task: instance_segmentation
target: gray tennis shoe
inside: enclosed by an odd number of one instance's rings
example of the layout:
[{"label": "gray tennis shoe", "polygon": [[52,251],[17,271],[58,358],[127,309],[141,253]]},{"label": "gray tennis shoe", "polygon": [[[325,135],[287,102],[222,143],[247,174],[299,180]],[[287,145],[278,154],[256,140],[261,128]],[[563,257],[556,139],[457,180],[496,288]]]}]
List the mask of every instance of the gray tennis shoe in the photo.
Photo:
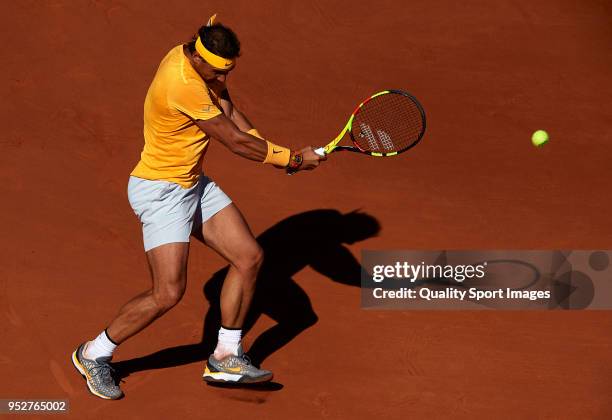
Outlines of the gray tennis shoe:
[{"label": "gray tennis shoe", "polygon": [[109,363],[112,357],[101,357],[94,360],[86,359],[83,354],[84,343],[82,344],[72,353],[72,361],[74,366],[85,379],[89,390],[93,394],[101,398],[114,400],[123,397],[123,393],[113,377],[114,370]]},{"label": "gray tennis shoe", "polygon": [[208,382],[235,383],[257,383],[270,381],[274,374],[270,371],[256,368],[251,362],[246,355],[242,355],[238,356],[232,355],[227,356],[221,360],[218,360],[211,354],[205,368],[203,379]]}]

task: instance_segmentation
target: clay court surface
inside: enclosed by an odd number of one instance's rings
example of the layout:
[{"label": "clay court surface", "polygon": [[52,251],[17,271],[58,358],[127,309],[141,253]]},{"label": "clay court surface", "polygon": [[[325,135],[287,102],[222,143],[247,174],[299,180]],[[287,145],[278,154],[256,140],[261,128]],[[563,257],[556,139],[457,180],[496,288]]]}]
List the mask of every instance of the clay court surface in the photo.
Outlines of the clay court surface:
[{"label": "clay court surface", "polygon": [[[0,275],[0,398],[69,398],[72,418],[520,418],[612,418],[612,313],[605,311],[508,312],[500,311],[362,311],[357,270],[346,249],[359,259],[361,249],[610,249],[612,233],[610,160],[612,151],[611,6],[607,1],[383,1],[379,2],[165,1],[2,1],[2,86],[0,155],[2,236]],[[213,12],[240,35],[244,52],[228,82],[235,101],[269,139],[289,146],[322,145],[335,136],[358,101],[383,88],[404,88],[422,100],[430,123],[422,144],[404,155],[386,160],[346,154],[333,155],[320,170],[289,177],[272,168],[241,159],[213,142],[203,167],[237,203],[255,232],[292,267],[276,279],[268,278],[271,305],[289,300],[294,311],[279,315],[289,327],[294,319],[309,325],[317,319],[303,312],[309,302],[319,321],[276,350],[268,346],[264,366],[275,372],[275,387],[257,390],[215,388],[203,384],[203,319],[210,306],[203,285],[214,286],[226,262],[199,243],[192,243],[187,296],[167,315],[119,348],[114,359],[130,369],[122,385],[127,398],[111,403],[91,396],[69,360],[77,344],[99,333],[124,302],[150,286],[139,226],[126,198],[127,180],[142,148],[142,108],[146,90],[163,55],[176,44],[186,41]],[[357,208],[369,215],[382,226],[378,235],[348,245],[333,219]],[[276,323],[264,311],[246,337],[247,344]],[[528,141],[533,130],[546,128],[553,140],[538,150]],[[287,224],[305,238],[295,249],[287,239]]]}]

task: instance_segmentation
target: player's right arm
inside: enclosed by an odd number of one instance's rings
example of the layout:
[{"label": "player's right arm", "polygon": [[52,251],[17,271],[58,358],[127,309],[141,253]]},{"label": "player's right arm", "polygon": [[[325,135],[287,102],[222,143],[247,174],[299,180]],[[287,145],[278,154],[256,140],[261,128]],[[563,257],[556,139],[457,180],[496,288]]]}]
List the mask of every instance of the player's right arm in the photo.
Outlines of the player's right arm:
[{"label": "player's right arm", "polygon": [[[220,114],[212,118],[204,120],[194,120],[200,129],[212,137],[216,139],[234,153],[242,157],[252,160],[262,162],[270,161],[276,153],[285,148],[281,146],[276,148],[275,145],[264,140],[241,131],[234,122],[224,115]],[[311,146],[292,153],[302,154],[303,161],[298,170],[309,170],[313,169],[319,165],[319,161],[325,159],[316,154]]]}]

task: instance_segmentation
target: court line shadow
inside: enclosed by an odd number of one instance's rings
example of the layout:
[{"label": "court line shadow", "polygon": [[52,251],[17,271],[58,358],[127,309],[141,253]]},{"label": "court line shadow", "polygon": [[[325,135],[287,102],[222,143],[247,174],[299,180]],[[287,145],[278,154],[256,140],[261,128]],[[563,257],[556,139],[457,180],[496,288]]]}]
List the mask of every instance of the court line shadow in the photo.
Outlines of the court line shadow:
[{"label": "court line shadow", "polygon": [[[344,213],[331,209],[318,209],[294,215],[277,223],[256,238],[264,251],[264,261],[257,281],[257,285],[251,308],[242,333],[247,334],[260,316],[265,314],[277,323],[258,336],[246,351],[255,365],[259,365],[269,356],[292,340],[303,331],[316,323],[318,319],[307,294],[291,277],[308,266],[333,281],[350,286],[360,286],[361,265],[344,244],[352,244],[377,235],[381,226],[375,217],[360,211]],[[220,325],[220,293],[229,265],[215,273],[204,285],[203,292],[210,305],[204,320],[202,340],[198,343],[172,347],[141,357],[119,362],[113,364],[121,379],[139,371],[172,367],[206,360],[216,345],[218,329]]]}]

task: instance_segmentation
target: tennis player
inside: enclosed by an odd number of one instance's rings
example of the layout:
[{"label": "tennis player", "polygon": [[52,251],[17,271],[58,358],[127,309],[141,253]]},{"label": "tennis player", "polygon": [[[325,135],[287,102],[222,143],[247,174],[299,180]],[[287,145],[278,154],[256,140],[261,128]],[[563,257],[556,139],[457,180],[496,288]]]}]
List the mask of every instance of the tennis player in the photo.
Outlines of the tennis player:
[{"label": "tennis player", "polygon": [[225,279],[221,295],[222,326],[219,331],[216,349],[208,359],[203,376],[206,381],[254,383],[271,380],[272,372],[255,367],[243,353],[241,342],[242,327],[254,292],[255,280],[263,258],[262,252],[241,213],[219,186],[201,172],[201,163],[211,138],[216,139],[233,152],[245,158],[293,171],[315,169],[324,158],[317,155],[310,146],[296,152],[263,139],[244,114],[232,104],[226,85],[228,75],[235,67],[241,44],[232,30],[214,21],[214,15],[189,43],[175,47],[164,57],[149,88],[144,104],[144,133],[145,143],[140,160],[131,174],[128,185],[128,195],[131,206],[142,224],[144,245],[152,279],[152,287],[126,303],[104,331],[92,340],[81,344],[72,355],[72,362],[85,379],[92,394],[105,399],[117,399],[123,396],[110,363],[113,353],[117,346],[146,327],[178,303],[185,292],[190,234],[196,236],[229,261],[231,267]]}]

